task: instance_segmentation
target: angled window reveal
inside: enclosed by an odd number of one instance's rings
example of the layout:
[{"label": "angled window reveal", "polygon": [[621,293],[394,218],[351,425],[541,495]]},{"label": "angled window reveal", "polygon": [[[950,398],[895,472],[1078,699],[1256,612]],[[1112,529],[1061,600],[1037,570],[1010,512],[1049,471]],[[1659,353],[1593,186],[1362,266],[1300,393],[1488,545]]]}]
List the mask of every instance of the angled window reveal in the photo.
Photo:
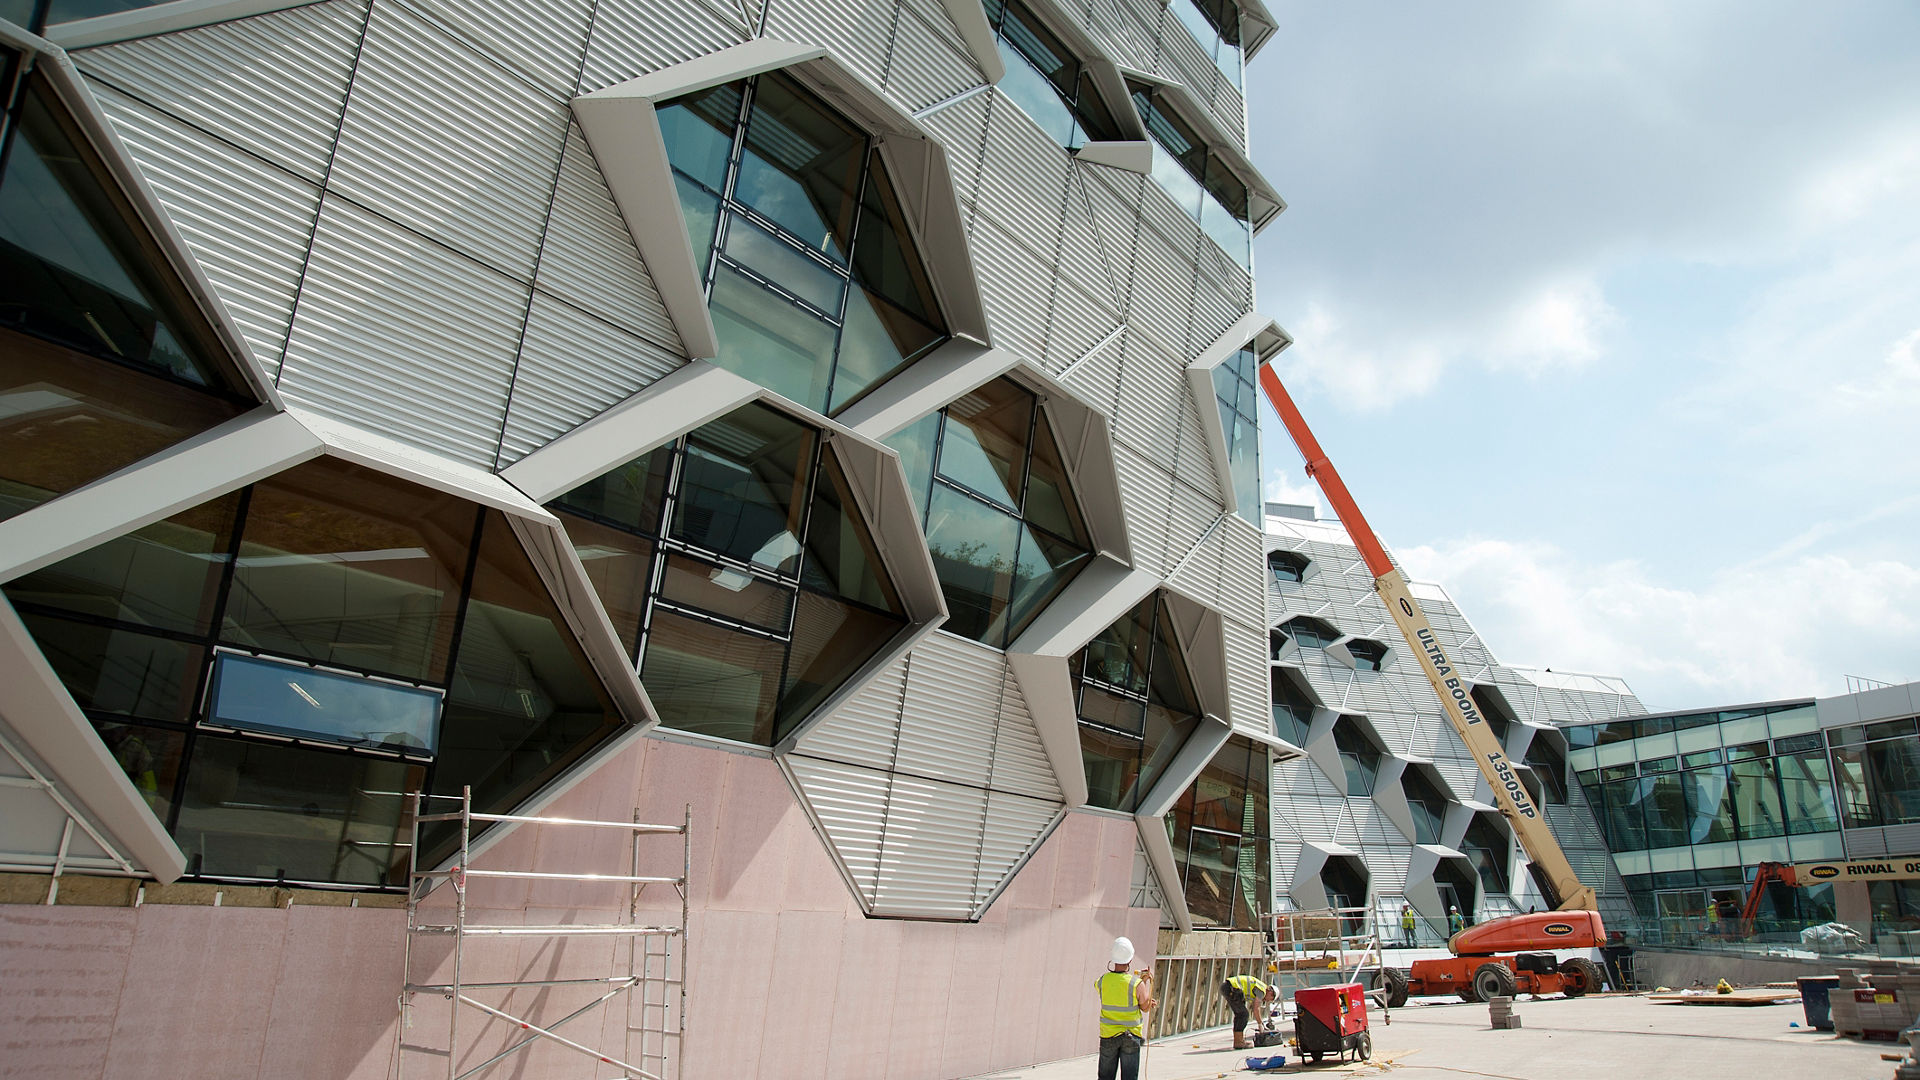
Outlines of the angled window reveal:
[{"label": "angled window reveal", "polygon": [[1413,821],[1415,842],[1432,845],[1440,843],[1440,834],[1448,801],[1437,784],[1426,772],[1427,766],[1414,764],[1407,767],[1402,773],[1400,781]]},{"label": "angled window reveal", "polygon": [[1341,636],[1338,630],[1322,620],[1308,616],[1296,616],[1274,628],[1274,632],[1296,642],[1301,649],[1322,649],[1331,644]]},{"label": "angled window reveal", "polygon": [[1015,0],[985,0],[986,12],[996,34],[996,42],[1007,71],[998,85],[1030,118],[1065,148],[1075,149],[1090,141],[1111,141],[1125,138],[1097,87],[1089,67],[1029,8]]},{"label": "angled window reveal", "polygon": [[1567,777],[1565,757],[1554,743],[1551,736],[1542,732],[1535,732],[1524,757],[1525,763],[1532,767],[1544,788],[1545,802],[1562,804],[1567,801]]},{"label": "angled window reveal", "polygon": [[1333,735],[1344,768],[1349,796],[1371,795],[1374,789],[1383,752],[1375,745],[1369,735],[1363,731],[1354,717],[1342,716],[1335,721]]},{"label": "angled window reveal", "polygon": [[1207,141],[1169,106],[1161,88],[1132,83],[1133,102],[1155,144],[1153,176],[1165,192],[1242,268],[1251,268],[1252,217],[1249,188],[1225,159],[1210,149]]},{"label": "angled window reveal", "polygon": [[699,91],[658,105],[657,114],[698,268],[704,278],[720,351],[714,362],[811,409],[832,415],[948,338],[948,329],[884,155],[864,130],[844,119],[789,75],[772,73]]},{"label": "angled window reveal", "polygon": [[1093,640],[1069,665],[1077,684],[1081,743],[1091,805],[1133,812],[1200,722],[1200,706],[1163,597],[1156,593]]},{"label": "angled window reveal", "polygon": [[1092,559],[1092,542],[1057,441],[1050,406],[1020,384],[1003,377],[978,388],[934,415],[907,427],[887,441],[900,453],[910,487],[927,501],[920,507],[927,540],[950,613],[944,629],[1003,649]]},{"label": "angled window reveal", "polygon": [[858,508],[838,455],[819,430],[767,405],[751,404],[562,495],[549,506],[559,514],[615,627],[639,665],[642,680],[665,725],[743,742],[769,746],[784,737],[888,644],[907,621],[903,605]]},{"label": "angled window reveal", "polygon": [[1477,872],[1486,893],[1506,894],[1508,890],[1507,877],[1510,846],[1506,836],[1483,812],[1476,814],[1468,826],[1461,847],[1462,851]]},{"label": "angled window reveal", "polygon": [[1357,638],[1346,641],[1345,646],[1355,665],[1358,670],[1378,671],[1382,669],[1388,650],[1383,643],[1368,639]]},{"label": "angled window reveal", "polygon": [[[404,886],[409,795],[474,789],[477,809],[507,812],[625,725],[503,513],[325,456],[192,508],[5,584],[5,592],[71,696],[189,858],[189,874],[211,879],[289,881],[395,888]],[[433,862],[447,852],[450,834],[430,829],[423,836]]]},{"label": "angled window reveal", "polygon": [[1311,564],[1307,557],[1297,552],[1280,550],[1267,553],[1267,562],[1271,577],[1277,583],[1282,585],[1302,582],[1307,569]]},{"label": "angled window reveal", "polygon": [[1196,926],[1258,929],[1271,907],[1271,818],[1268,795],[1271,782],[1271,759],[1266,746],[1240,736],[1231,737],[1167,815],[1167,828],[1189,911]]},{"label": "angled window reveal", "polygon": [[1239,7],[1231,0],[1171,0],[1170,9],[1194,37],[1200,48],[1236,88],[1241,87],[1243,76],[1242,35]]},{"label": "angled window reveal", "polygon": [[1474,685],[1470,692],[1472,699],[1486,720],[1490,732],[1504,745],[1510,729],[1518,722],[1502,695],[1496,690],[1484,685]]},{"label": "angled window reveal", "polygon": [[1276,736],[1296,746],[1304,746],[1308,738],[1315,706],[1312,700],[1296,681],[1296,676],[1287,670],[1275,667],[1271,672],[1271,692],[1273,729]]},{"label": "angled window reveal", "polygon": [[4,157],[5,174],[0,176],[0,518],[5,518],[106,475],[232,417],[252,406],[241,378],[151,236],[44,79],[36,74],[26,80]]},{"label": "angled window reveal", "polygon": [[1254,348],[1250,343],[1213,369],[1212,373],[1218,407],[1226,440],[1229,473],[1232,477],[1238,512],[1257,528],[1264,528],[1261,487],[1258,393],[1256,383],[1259,360]]}]

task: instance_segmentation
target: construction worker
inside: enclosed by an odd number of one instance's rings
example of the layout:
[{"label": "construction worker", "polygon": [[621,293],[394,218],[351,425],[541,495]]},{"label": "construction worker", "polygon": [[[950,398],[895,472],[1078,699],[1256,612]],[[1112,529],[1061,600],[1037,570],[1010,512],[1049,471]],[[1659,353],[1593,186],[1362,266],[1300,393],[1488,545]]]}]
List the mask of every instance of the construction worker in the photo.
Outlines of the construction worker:
[{"label": "construction worker", "polygon": [[1144,1033],[1145,1014],[1154,1007],[1151,970],[1130,971],[1128,967],[1136,953],[1129,938],[1119,936],[1112,943],[1109,969],[1095,981],[1100,1000],[1098,1080],[1130,1080],[1138,1080]]},{"label": "construction worker", "polygon": [[1234,975],[1221,983],[1221,992],[1232,1011],[1234,1020],[1234,1050],[1245,1049],[1255,1046],[1252,1037],[1244,1035],[1250,1016],[1250,1004],[1257,1001],[1263,1016],[1277,996],[1277,991],[1252,975]]},{"label": "construction worker", "polygon": [[1400,917],[1400,924],[1404,946],[1410,948],[1414,947],[1415,941],[1416,918],[1410,904],[1403,903],[1403,907]]},{"label": "construction worker", "polygon": [[1450,935],[1458,933],[1465,929],[1466,923],[1457,906],[1449,906],[1448,922]]}]

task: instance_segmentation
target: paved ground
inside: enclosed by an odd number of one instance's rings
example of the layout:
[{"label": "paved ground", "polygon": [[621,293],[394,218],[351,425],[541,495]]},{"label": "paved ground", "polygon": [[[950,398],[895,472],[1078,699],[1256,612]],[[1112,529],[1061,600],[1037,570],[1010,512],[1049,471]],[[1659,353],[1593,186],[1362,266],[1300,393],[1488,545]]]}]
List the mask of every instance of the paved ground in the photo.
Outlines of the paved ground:
[{"label": "paved ground", "polygon": [[[1365,1078],[1391,1072],[1396,1080],[1457,1080],[1462,1077],[1495,1080],[1604,1080],[1617,1076],[1645,1080],[1754,1080],[1893,1078],[1895,1065],[1878,1057],[1897,1048],[1885,1042],[1862,1043],[1788,1024],[1805,1021],[1800,1004],[1739,1007],[1652,1004],[1642,996],[1609,996],[1583,999],[1521,1000],[1514,1007],[1524,1026],[1515,1032],[1490,1030],[1487,1006],[1452,1003],[1414,1006],[1394,1011],[1391,1025],[1375,1025],[1372,1063],[1295,1068],[1292,1048],[1232,1052],[1230,1033],[1223,1029],[1159,1042],[1148,1048],[1143,1080],[1193,1080],[1316,1073]],[[989,1074],[992,1080],[1088,1080],[1096,1075],[1095,1060],[1090,1057]],[[1286,1051],[1290,1066],[1280,1075],[1246,1072],[1244,1058]]]}]

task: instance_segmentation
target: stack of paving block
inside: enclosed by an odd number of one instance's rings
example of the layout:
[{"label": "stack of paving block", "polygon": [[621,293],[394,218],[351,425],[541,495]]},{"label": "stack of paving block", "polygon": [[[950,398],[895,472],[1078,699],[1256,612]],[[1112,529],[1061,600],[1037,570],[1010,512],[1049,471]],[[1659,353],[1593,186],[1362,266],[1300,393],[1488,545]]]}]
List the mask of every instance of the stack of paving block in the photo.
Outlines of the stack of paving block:
[{"label": "stack of paving block", "polygon": [[1518,1029],[1522,1027],[1521,1018],[1513,1014],[1513,998],[1509,996],[1496,996],[1489,999],[1491,1025],[1493,1029],[1499,1030]]},{"label": "stack of paving block", "polygon": [[1840,982],[1830,996],[1835,1029],[1838,1034],[1859,1038],[1893,1039],[1920,1016],[1920,975],[1872,974],[1862,977],[1858,969],[1838,968]]}]

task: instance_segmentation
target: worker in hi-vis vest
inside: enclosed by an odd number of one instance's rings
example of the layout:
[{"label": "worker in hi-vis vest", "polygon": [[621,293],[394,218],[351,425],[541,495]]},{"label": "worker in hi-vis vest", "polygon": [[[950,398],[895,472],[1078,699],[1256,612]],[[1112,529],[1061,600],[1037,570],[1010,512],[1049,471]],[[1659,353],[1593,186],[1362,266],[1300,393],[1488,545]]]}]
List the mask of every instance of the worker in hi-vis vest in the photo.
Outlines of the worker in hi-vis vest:
[{"label": "worker in hi-vis vest", "polygon": [[[1229,977],[1221,985],[1221,992],[1232,1012],[1234,1049],[1246,1049],[1254,1046],[1253,1037],[1244,1034],[1253,1010],[1257,1008],[1263,1013],[1277,997],[1277,990],[1252,975],[1243,974]],[[1256,1022],[1256,1031],[1261,1026]]]},{"label": "worker in hi-vis vest", "polygon": [[1145,1013],[1154,1007],[1151,971],[1130,971],[1128,967],[1136,953],[1129,938],[1119,937],[1112,943],[1109,970],[1095,980],[1100,999],[1098,1079],[1106,1080],[1138,1080],[1144,1035]]}]

